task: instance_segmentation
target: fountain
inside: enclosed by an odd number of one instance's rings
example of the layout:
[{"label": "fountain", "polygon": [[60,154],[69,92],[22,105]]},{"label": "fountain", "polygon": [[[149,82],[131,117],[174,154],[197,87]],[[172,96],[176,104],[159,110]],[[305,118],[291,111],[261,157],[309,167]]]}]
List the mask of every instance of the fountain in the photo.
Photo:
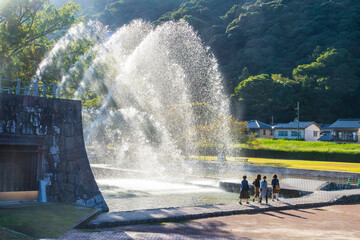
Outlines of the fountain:
[{"label": "fountain", "polygon": [[[84,135],[89,158],[94,163],[105,163],[109,166],[123,169],[141,171],[141,175],[169,180],[169,176],[184,176],[197,173],[186,158],[195,153],[195,144],[201,142],[204,134],[218,144],[223,151],[230,142],[227,119],[229,115],[229,102],[224,93],[221,75],[215,58],[208,47],[204,46],[200,38],[186,21],[168,22],[155,26],[141,20],[135,20],[113,32],[108,31],[97,23],[76,26],[57,43],[54,49],[42,63],[38,71],[38,78],[41,79],[41,73],[53,64],[57,52],[67,47],[70,41],[95,37],[94,44],[70,69],[62,78],[58,89],[60,96],[68,96],[71,92],[74,99],[85,100],[91,94],[102,101],[98,108],[83,109]],[[82,70],[83,76],[76,90],[69,90],[67,86],[75,86],[71,81],[71,74],[80,71],[76,68],[91,55],[95,55],[88,68]],[[98,178],[98,184],[106,186],[111,181]],[[214,132],[203,131],[210,126],[217,128]]]},{"label": "fountain", "polygon": [[[84,110],[84,118],[87,126],[84,131],[88,149],[94,151],[105,162],[119,166],[130,165],[134,168],[148,170],[155,168],[157,173],[166,172],[162,162],[177,159],[181,159],[183,155],[190,156],[193,143],[190,139],[200,139],[195,126],[210,124],[214,119],[223,118],[229,115],[229,103],[223,91],[222,78],[218,68],[216,60],[209,49],[203,45],[200,38],[186,22],[167,22],[156,27],[141,20],[136,20],[114,32],[101,31],[98,23],[76,26],[57,43],[54,49],[40,65],[38,72],[39,78],[46,67],[53,64],[53,58],[60,49],[65,49],[71,40],[75,41],[81,38],[97,37],[95,45],[78,60],[63,77],[58,89],[60,96],[69,90],[65,87],[71,79],[71,73],[77,71],[77,65],[93,53],[97,53],[91,64],[84,72],[82,80],[72,97],[76,99],[84,99],[89,91],[95,94],[102,99],[102,103],[97,110],[91,109]],[[224,145],[229,142],[225,122],[218,126],[224,130],[216,133]],[[100,44],[98,34],[102,36],[104,41]]]}]

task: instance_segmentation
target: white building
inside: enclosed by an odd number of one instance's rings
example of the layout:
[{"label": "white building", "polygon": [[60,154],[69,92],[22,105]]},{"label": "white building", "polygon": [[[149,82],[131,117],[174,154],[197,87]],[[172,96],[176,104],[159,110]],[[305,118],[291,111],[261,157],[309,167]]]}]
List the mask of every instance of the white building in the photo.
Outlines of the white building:
[{"label": "white building", "polygon": [[298,129],[298,123],[296,122],[290,122],[288,123],[283,123],[277,124],[274,126],[275,132],[275,139],[285,139],[294,140],[298,139],[298,135],[299,133],[299,138],[300,140],[311,141],[316,141],[318,140],[320,136],[320,132],[321,128],[314,122],[299,122],[299,132]]}]

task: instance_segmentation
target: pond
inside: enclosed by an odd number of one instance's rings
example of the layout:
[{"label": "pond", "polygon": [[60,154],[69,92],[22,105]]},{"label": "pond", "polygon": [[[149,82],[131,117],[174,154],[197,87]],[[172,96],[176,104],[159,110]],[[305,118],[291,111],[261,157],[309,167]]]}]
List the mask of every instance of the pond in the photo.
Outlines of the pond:
[{"label": "pond", "polygon": [[[186,183],[166,182],[158,180],[154,180],[135,178],[101,178],[103,179],[96,179],[100,189],[109,207],[110,211],[127,211],[143,209],[166,208],[174,207],[197,206],[219,204],[226,204],[238,201],[239,194],[235,193],[229,193],[211,185],[205,186],[201,186],[196,184]],[[212,184],[212,180],[207,182]],[[202,181],[197,180],[198,183]],[[204,184],[206,180],[201,183]]]}]

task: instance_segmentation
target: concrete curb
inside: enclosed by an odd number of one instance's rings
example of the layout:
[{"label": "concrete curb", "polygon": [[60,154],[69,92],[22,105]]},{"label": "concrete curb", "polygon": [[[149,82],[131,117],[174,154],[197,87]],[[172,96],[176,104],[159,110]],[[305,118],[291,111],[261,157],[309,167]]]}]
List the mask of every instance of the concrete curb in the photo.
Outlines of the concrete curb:
[{"label": "concrete curb", "polygon": [[198,219],[213,217],[234,215],[245,214],[253,214],[272,211],[276,211],[296,209],[301,209],[321,207],[326,206],[338,204],[351,203],[360,203],[360,194],[355,195],[343,196],[327,202],[303,203],[296,204],[284,206],[272,206],[260,208],[260,207],[249,209],[232,210],[213,212],[191,214],[172,216],[167,217],[151,218],[152,217],[147,218],[127,220],[96,221],[89,222],[88,224],[80,226],[82,228],[92,229],[105,228],[109,228],[113,227],[130,225],[143,224],[155,223],[164,222],[169,222]]},{"label": "concrete curb", "polygon": [[103,212],[101,209],[95,209],[94,212],[93,212],[79,221],[79,223],[78,223],[72,227],[72,229],[79,228],[84,228],[92,218],[94,218],[99,215]]}]

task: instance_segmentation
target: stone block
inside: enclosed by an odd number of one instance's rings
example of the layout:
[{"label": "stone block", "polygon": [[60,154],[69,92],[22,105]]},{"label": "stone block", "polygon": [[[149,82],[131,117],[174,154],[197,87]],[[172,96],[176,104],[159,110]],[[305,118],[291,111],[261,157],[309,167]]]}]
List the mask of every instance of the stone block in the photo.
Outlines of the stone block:
[{"label": "stone block", "polygon": [[75,193],[76,197],[81,197],[83,194],[83,190],[82,186],[77,186],[75,190]]},{"label": "stone block", "polygon": [[52,145],[54,146],[50,146],[50,153],[53,155],[58,155],[60,153],[59,148],[57,145]]},{"label": "stone block", "polygon": [[70,183],[67,183],[65,186],[65,190],[71,193],[74,193],[75,195],[75,185]]},{"label": "stone block", "polygon": [[76,172],[76,168],[74,167],[76,167],[76,163],[75,163],[71,161],[70,161],[68,162],[67,163],[66,168],[66,172],[69,173],[74,173]]},{"label": "stone block", "polygon": [[84,148],[84,144],[83,137],[81,136],[77,136],[75,137],[76,145],[75,143],[76,148],[80,149],[83,148]]},{"label": "stone block", "polygon": [[67,179],[69,183],[75,184],[76,182],[75,181],[75,177],[76,175],[72,173],[70,173],[69,172],[68,177]]},{"label": "stone block", "polygon": [[63,191],[59,196],[60,200],[64,202],[74,203],[76,199],[74,193],[73,193],[67,191]]},{"label": "stone block", "polygon": [[59,127],[55,126],[53,126],[53,134],[56,135],[60,135],[61,131],[61,129]]},{"label": "stone block", "polygon": [[86,204],[84,200],[82,199],[77,199],[75,203],[77,205],[86,206]]},{"label": "stone block", "polygon": [[20,105],[27,107],[33,106],[34,105],[33,102],[33,97],[29,96],[24,96],[22,100],[22,104]]},{"label": "stone block", "polygon": [[58,195],[60,193],[61,189],[60,184],[58,182],[54,182],[51,186],[50,194],[51,196]]},{"label": "stone block", "polygon": [[26,135],[34,135],[34,131],[32,125],[26,123],[22,125],[20,131],[21,134]]},{"label": "stone block", "polygon": [[90,166],[89,162],[87,158],[82,158],[77,161],[77,162],[80,169],[85,169],[90,168]]},{"label": "stone block", "polygon": [[52,117],[52,123],[57,126],[61,126],[64,121],[63,119],[63,115],[61,114],[53,114]]},{"label": "stone block", "polygon": [[75,135],[78,136],[83,136],[83,131],[82,124],[80,123],[76,123],[75,126]]},{"label": "stone block", "polygon": [[75,128],[74,124],[68,123],[69,124],[65,124],[63,129],[64,133],[65,136],[68,137],[75,136]]},{"label": "stone block", "polygon": [[41,114],[37,113],[34,113],[30,115],[30,120],[29,120],[31,124],[35,127],[39,127],[40,125],[40,117],[39,115]]},{"label": "stone block", "polygon": [[58,154],[54,155],[53,156],[54,163],[60,163],[61,162],[60,158]]},{"label": "stone block", "polygon": [[71,150],[75,148],[75,137],[66,137],[65,140],[65,149],[67,150]]},{"label": "stone block", "polygon": [[94,207],[96,204],[95,199],[93,198],[90,199],[86,201],[86,206],[90,207]]},{"label": "stone block", "polygon": [[16,124],[15,120],[9,120],[8,122],[7,120],[6,126],[6,130],[8,133],[12,133],[12,134],[16,133]]},{"label": "stone block", "polygon": [[66,177],[65,173],[61,172],[63,173],[60,173],[56,174],[56,178],[58,182],[62,183],[66,182],[66,180],[65,175]]},{"label": "stone block", "polygon": [[101,194],[97,194],[99,195],[94,196],[94,198],[96,202],[96,203],[100,203],[104,201],[104,199],[102,195]]}]

